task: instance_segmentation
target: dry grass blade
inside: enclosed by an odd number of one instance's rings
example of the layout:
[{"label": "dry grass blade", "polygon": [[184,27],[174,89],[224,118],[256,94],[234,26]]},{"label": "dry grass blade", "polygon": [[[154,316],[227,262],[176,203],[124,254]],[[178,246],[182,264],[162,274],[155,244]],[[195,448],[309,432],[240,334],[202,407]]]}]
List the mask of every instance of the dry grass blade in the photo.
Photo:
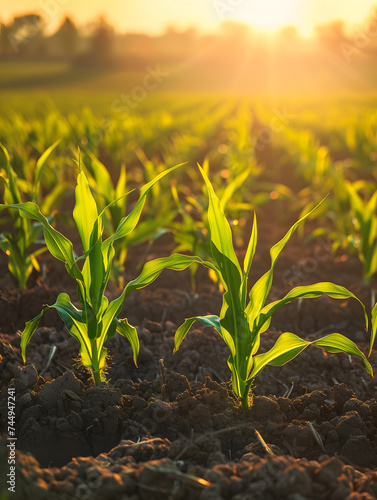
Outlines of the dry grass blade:
[{"label": "dry grass blade", "polygon": [[164,360],[160,358],[159,363],[160,370],[161,388],[161,396],[163,401],[169,401],[168,392],[167,394],[166,376],[165,371]]},{"label": "dry grass blade", "polygon": [[49,356],[45,367],[40,373],[39,375],[42,376],[46,372],[50,365],[52,359],[55,354],[55,353],[57,349],[56,345],[53,345],[50,350]]},{"label": "dry grass blade", "polygon": [[285,398],[289,398],[293,390],[294,386],[294,382],[292,382],[290,387],[288,389],[288,386],[285,392],[282,397]]},{"label": "dry grass blade", "polygon": [[180,471],[172,464],[162,464],[160,465],[145,465],[145,468],[150,471],[160,474],[166,475],[178,481],[182,484],[197,487],[201,489],[212,487],[212,483],[202,478],[197,478],[186,473]]},{"label": "dry grass blade", "polygon": [[311,422],[307,422],[307,424],[313,435],[315,440],[324,453],[326,453],[326,450],[323,443],[322,439],[320,435],[316,430]]},{"label": "dry grass blade", "polygon": [[261,435],[258,430],[255,429],[255,433],[259,442],[260,442],[263,448],[267,453],[271,455],[275,455],[271,448],[265,441]]}]

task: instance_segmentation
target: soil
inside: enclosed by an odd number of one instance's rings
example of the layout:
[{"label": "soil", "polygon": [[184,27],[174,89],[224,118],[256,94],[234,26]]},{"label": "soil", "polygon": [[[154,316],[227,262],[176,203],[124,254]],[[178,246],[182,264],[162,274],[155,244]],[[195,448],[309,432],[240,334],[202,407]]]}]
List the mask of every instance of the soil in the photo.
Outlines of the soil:
[{"label": "soil", "polygon": [[[25,322],[39,313],[43,304],[53,303],[59,292],[66,291],[74,300],[75,288],[65,276],[64,266],[44,254],[45,279],[33,275],[28,290],[19,294],[1,256],[0,305],[0,400],[1,416],[0,461],[1,477],[0,492],[6,489],[5,478],[8,470],[7,423],[8,387],[14,387],[16,395],[16,494],[9,493],[9,499],[133,499],[233,499],[290,499],[369,500],[377,497],[377,380],[366,373],[360,359],[342,354],[327,354],[317,347],[310,347],[284,367],[268,367],[256,378],[251,408],[244,412],[231,390],[227,347],[213,330],[195,324],[177,352],[173,355],[174,333],[185,317],[201,314],[217,314],[223,299],[202,268],[198,272],[197,289],[192,291],[189,272],[165,272],[150,286],[127,297],[122,316],[137,327],[140,340],[138,367],[133,364],[131,348],[124,338],[116,336],[105,344],[109,353],[106,384],[95,387],[89,375],[79,364],[77,343],[66,331],[63,323],[54,312],[46,313],[26,350],[26,365],[21,361],[20,334]],[[271,297],[279,298],[293,286],[330,280],[351,289],[365,304],[370,304],[372,288],[360,285],[361,266],[356,257],[331,254],[328,242],[317,239],[304,248],[295,235],[282,254],[276,267]],[[310,340],[338,331],[355,341],[364,353],[368,352],[368,335],[365,331],[361,307],[356,300],[336,300],[325,297],[289,304],[275,313],[270,329],[262,335],[261,351],[269,350],[281,332],[290,331]],[[269,264],[269,246],[280,238],[264,221],[250,279],[251,284],[267,269]],[[170,254],[169,241],[163,241],[150,258]],[[128,270],[141,253],[135,248],[130,254]],[[374,350],[369,360],[377,372],[377,354]],[[121,293],[114,287],[109,289],[110,299]]]}]

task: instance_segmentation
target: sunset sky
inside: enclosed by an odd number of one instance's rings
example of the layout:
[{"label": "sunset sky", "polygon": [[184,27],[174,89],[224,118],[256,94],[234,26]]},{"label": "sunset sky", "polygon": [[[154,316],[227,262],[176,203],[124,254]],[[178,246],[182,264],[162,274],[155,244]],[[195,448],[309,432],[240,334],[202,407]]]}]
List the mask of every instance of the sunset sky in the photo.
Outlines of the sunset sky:
[{"label": "sunset sky", "polygon": [[358,25],[362,28],[373,7],[377,4],[377,0],[182,0],[106,0],[30,0],[13,0],[13,2],[3,3],[0,13],[1,21],[9,22],[14,15],[20,15],[32,11],[37,11],[44,14],[50,30],[54,30],[63,16],[68,14],[75,18],[78,23],[82,24],[102,14],[120,31],[142,31],[156,34],[163,32],[168,25],[174,25],[178,28],[196,27],[202,30],[213,30],[222,21],[226,19],[242,20],[261,30],[274,30],[286,25],[295,25],[303,35],[309,35],[316,25],[336,19],[342,19],[351,26]]}]

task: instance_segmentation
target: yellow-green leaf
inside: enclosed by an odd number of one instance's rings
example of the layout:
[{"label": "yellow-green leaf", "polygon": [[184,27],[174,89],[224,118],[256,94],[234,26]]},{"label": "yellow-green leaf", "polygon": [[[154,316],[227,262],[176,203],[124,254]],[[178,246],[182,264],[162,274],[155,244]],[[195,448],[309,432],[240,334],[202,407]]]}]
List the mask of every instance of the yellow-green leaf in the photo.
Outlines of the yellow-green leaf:
[{"label": "yellow-green leaf", "polygon": [[[80,171],[78,175],[77,184],[75,191],[75,195],[76,203],[73,212],[73,217],[76,223],[80,235],[84,250],[84,253],[90,249],[90,240],[94,226],[98,218],[98,212],[96,203],[92,194],[86,177],[83,171]],[[99,224],[97,229],[100,230]]]}]

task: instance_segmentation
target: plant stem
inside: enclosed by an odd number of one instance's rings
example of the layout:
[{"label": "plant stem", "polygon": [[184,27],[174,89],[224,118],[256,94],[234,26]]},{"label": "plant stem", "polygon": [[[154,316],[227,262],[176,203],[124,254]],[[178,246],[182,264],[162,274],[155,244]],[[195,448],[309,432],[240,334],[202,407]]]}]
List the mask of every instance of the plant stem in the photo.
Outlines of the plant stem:
[{"label": "plant stem", "polygon": [[243,410],[246,411],[249,409],[248,390],[246,390],[244,394],[241,397],[241,401]]},{"label": "plant stem", "polygon": [[92,357],[92,370],[94,379],[96,386],[100,385],[102,383],[100,371],[99,366],[98,355],[97,344],[96,339],[91,339]]},{"label": "plant stem", "polygon": [[100,385],[102,382],[101,378],[100,371],[94,371],[93,369],[93,375],[95,382],[96,386]]},{"label": "plant stem", "polygon": [[160,368],[161,388],[161,396],[164,402],[165,401],[169,401],[168,395],[167,394],[166,379],[165,372],[165,368],[163,359],[161,359],[159,360]]}]

